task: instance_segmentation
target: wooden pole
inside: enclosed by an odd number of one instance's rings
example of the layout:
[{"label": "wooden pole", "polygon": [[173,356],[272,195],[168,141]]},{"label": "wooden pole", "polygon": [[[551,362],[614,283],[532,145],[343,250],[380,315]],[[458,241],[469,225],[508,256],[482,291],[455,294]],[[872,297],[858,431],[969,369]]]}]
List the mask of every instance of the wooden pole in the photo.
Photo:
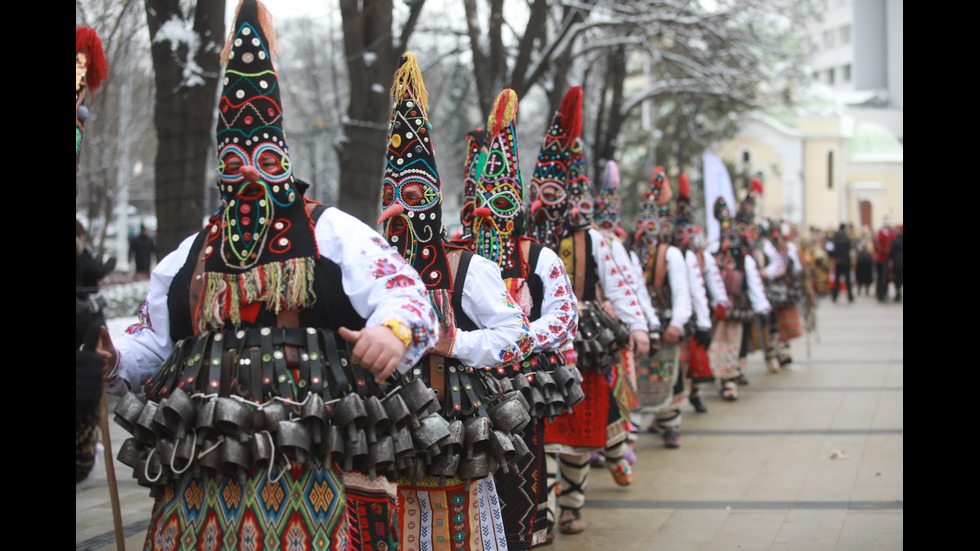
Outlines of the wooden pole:
[{"label": "wooden pole", "polygon": [[101,420],[100,418],[102,436],[104,447],[104,459],[113,518],[116,546],[119,551],[125,551],[125,538],[121,515],[121,509],[116,478],[114,468],[114,461],[110,437],[107,405],[105,391],[103,390],[100,400]]}]

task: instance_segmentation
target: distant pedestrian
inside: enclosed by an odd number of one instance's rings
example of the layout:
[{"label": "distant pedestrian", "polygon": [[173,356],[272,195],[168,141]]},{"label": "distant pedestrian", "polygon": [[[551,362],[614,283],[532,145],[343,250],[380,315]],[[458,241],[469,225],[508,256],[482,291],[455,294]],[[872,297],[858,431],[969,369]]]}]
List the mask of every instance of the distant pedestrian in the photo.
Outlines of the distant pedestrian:
[{"label": "distant pedestrian", "polygon": [[886,215],[883,220],[883,226],[874,234],[873,244],[874,248],[873,255],[876,283],[876,296],[879,302],[883,302],[887,300],[888,282],[888,269],[890,249],[890,244],[895,236],[895,232],[890,223],[890,218]]},{"label": "distant pedestrian", "polygon": [[134,261],[136,274],[148,278],[150,273],[151,265],[151,259],[155,252],[155,247],[153,239],[145,225],[141,225],[140,233],[130,240],[130,244],[129,257]]},{"label": "distant pedestrian", "polygon": [[895,302],[900,302],[904,275],[903,257],[904,229],[902,224],[899,224],[897,233],[890,244],[889,253],[889,258],[891,262],[891,269],[896,290],[894,298]]},{"label": "distant pedestrian", "polygon": [[847,224],[841,223],[838,230],[833,238],[833,250],[832,255],[835,260],[835,279],[834,284],[831,290],[832,300],[836,303],[841,284],[846,285],[848,296],[848,302],[854,303],[854,296],[852,287],[850,274],[851,268],[851,254],[852,242],[847,230]]},{"label": "distant pedestrian", "polygon": [[862,290],[866,296],[870,296],[870,290],[873,280],[873,256],[870,247],[870,242],[863,240],[858,246],[855,268],[855,282],[858,287],[858,295],[862,294]]}]

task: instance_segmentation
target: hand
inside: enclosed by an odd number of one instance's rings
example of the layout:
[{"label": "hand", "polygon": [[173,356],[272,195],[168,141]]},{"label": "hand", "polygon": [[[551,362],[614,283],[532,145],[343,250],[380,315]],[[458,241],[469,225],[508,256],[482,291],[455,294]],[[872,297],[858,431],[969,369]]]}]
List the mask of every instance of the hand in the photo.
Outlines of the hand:
[{"label": "hand", "polygon": [[342,327],[338,331],[343,339],[355,345],[352,351],[352,360],[375,375],[375,381],[380,384],[384,382],[395,369],[403,358],[407,348],[404,344],[387,326],[374,326],[355,331]]},{"label": "hand", "polygon": [[635,330],[630,333],[629,344],[630,349],[634,351],[635,356],[643,356],[649,353],[650,347],[650,341],[647,332],[639,330]]},{"label": "hand", "polygon": [[107,380],[112,372],[115,368],[118,361],[118,351],[114,346],[106,326],[101,326],[99,340],[96,346],[96,352],[102,360],[102,381]]},{"label": "hand", "polygon": [[668,346],[676,345],[679,341],[681,334],[681,328],[674,326],[668,326],[663,335],[663,343]]},{"label": "hand", "polygon": [[724,321],[727,313],[727,307],[723,304],[719,304],[715,307],[714,311],[716,318],[720,321]]},{"label": "hand", "polygon": [[447,337],[440,325],[440,338],[435,347],[430,352],[449,358],[454,344],[456,328],[453,328],[451,335]]}]

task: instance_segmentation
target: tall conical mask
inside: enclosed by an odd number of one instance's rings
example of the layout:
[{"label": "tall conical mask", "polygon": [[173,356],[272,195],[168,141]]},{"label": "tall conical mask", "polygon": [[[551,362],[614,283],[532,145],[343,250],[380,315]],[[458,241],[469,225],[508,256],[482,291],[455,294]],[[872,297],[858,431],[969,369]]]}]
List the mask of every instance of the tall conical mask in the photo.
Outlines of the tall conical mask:
[{"label": "tall conical mask", "polygon": [[620,183],[620,176],[617,164],[612,159],[606,163],[597,192],[593,217],[594,222],[599,229],[608,232],[622,233],[620,216],[621,204],[618,194]]},{"label": "tall conical mask", "polygon": [[402,66],[396,71],[392,94],[393,104],[387,140],[386,166],[382,189],[382,206],[384,210],[379,220],[386,238],[418,272],[429,290],[451,289],[447,258],[443,243],[441,212],[441,183],[436,165],[430,126],[426,113],[428,99],[419,67],[414,55],[409,52],[404,55]]},{"label": "tall conical mask", "polygon": [[575,86],[569,89],[562,101],[546,134],[544,142],[540,150],[529,188],[530,213],[528,219],[528,235],[546,246],[557,250],[561,238],[565,229],[565,217],[568,206],[567,193],[565,183],[572,146],[581,133],[582,117],[582,87]]},{"label": "tall conical mask", "polygon": [[568,169],[566,175],[566,188],[568,195],[568,210],[566,216],[566,229],[580,229],[591,224],[594,208],[594,192],[590,181],[586,173],[586,164],[582,140],[578,139],[571,150]]},{"label": "tall conical mask", "polygon": [[474,199],[476,184],[486,158],[486,131],[482,129],[476,129],[466,134],[467,156],[464,165],[463,193],[461,198],[460,219],[463,230],[463,234],[461,238],[465,240],[471,238],[471,233],[473,221]]},{"label": "tall conical mask", "polygon": [[488,133],[487,156],[476,185],[473,230],[474,252],[497,263],[504,279],[525,277],[519,241],[523,231],[523,186],[520,169],[516,127],[518,100],[516,92],[508,88],[498,95],[487,123]]},{"label": "tall conical mask", "polygon": [[313,264],[318,255],[312,224],[293,174],[285,138],[278,80],[272,59],[278,50],[271,16],[263,4],[254,0],[243,0],[238,6],[234,25],[221,56],[226,63],[216,129],[218,160],[218,184],[222,206],[209,225],[209,236],[204,248],[206,278],[201,320],[203,326],[220,326],[226,317],[236,324],[240,321],[240,306],[261,301],[267,309],[278,312],[282,309],[298,310],[311,305],[315,299],[312,287]]},{"label": "tall conical mask", "polygon": [[694,238],[698,231],[694,218],[694,212],[691,203],[691,191],[689,181],[685,174],[682,173],[679,177],[678,197],[676,202],[675,213],[674,245],[684,249],[688,248],[694,244]]},{"label": "tall conical mask", "polygon": [[657,245],[664,240],[669,243],[672,239],[672,231],[673,225],[671,219],[669,205],[672,194],[666,174],[663,168],[658,165],[652,174],[648,190],[645,194],[637,219],[637,231],[635,235],[633,248],[639,257],[642,265],[646,265],[648,261],[655,253]]}]

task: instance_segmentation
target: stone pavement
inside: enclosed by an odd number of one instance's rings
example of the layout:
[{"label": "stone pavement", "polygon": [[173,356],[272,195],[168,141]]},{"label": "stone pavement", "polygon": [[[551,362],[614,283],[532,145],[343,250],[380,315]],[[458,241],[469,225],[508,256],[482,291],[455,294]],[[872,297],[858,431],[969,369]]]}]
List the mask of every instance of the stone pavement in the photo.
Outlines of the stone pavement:
[{"label": "stone pavement", "polygon": [[[904,548],[903,408],[903,304],[878,304],[873,297],[857,297],[856,304],[820,302],[817,333],[794,342],[791,369],[769,375],[758,353],[751,355],[747,375],[751,384],[741,388],[739,402],[725,402],[706,384],[703,394],[710,411],[702,416],[685,405],[681,449],[665,450],[658,435],[643,433],[638,438],[635,484],[628,488],[617,487],[605,470],[593,469],[583,516],[588,529],[579,535],[559,535],[551,548],[557,551],[608,550],[887,550]],[[112,517],[103,469],[76,493],[76,549],[113,550]],[[117,462],[127,549],[142,548],[152,501]],[[113,424],[112,442],[117,451],[126,433]]]}]

